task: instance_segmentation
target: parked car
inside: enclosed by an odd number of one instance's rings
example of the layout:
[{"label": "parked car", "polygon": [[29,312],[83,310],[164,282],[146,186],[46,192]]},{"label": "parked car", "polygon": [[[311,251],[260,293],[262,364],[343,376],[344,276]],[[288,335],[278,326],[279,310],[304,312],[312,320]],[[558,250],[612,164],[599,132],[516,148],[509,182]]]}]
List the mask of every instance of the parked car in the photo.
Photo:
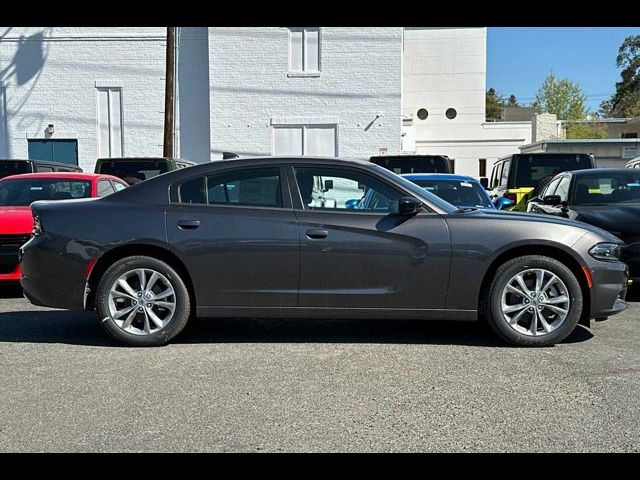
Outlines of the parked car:
[{"label": "parked car", "polygon": [[[97,310],[99,322],[110,335],[129,346],[165,345],[184,328],[191,314],[203,317],[284,317],[476,320],[484,315],[492,329],[508,343],[526,346],[552,345],[567,337],[579,321],[615,314],[627,308],[625,300],[628,267],[617,259],[621,243],[615,236],[586,224],[558,218],[489,210],[462,211],[413,183],[371,163],[336,159],[263,157],[211,162],[161,175],[136,186],[97,200],[33,203],[34,237],[21,248],[24,293],[33,304],[59,308]],[[366,188],[386,197],[388,211],[347,209],[346,200],[361,196]],[[317,191],[319,177],[323,192]]]},{"label": "parked car", "polygon": [[621,239],[624,243],[621,259],[629,265],[631,279],[635,282],[640,281],[640,171],[621,168],[608,168],[606,169],[589,169],[563,173],[555,177],[540,194],[529,202],[527,211],[559,216],[588,223],[605,230]]},{"label": "parked car", "polygon": [[0,179],[0,283],[7,282],[16,282],[20,280],[21,272],[18,262],[18,255],[19,247],[26,242],[32,233],[33,221],[30,205],[33,201],[44,200],[59,200],[79,198],[101,197],[128,187],[125,182],[111,176],[69,172],[71,173],[41,173],[25,174],[10,176]]},{"label": "parked car", "polygon": [[95,169],[95,173],[112,175],[120,178],[126,181],[129,185],[133,185],[167,172],[196,165],[196,163],[188,160],[178,159],[172,159],[160,157],[127,157],[125,158],[99,158],[96,163]]},{"label": "parked car", "polygon": [[640,157],[637,157],[633,159],[626,163],[625,168],[638,169],[640,169]]},{"label": "parked car", "polygon": [[497,207],[493,204],[487,192],[477,179],[467,176],[451,174],[404,174],[403,177],[430,192],[445,200],[449,203],[460,208],[502,209],[512,204],[508,199]]},{"label": "parked car", "polygon": [[538,193],[540,187],[545,185],[552,178],[560,172],[591,168],[595,168],[594,156],[589,154],[559,153],[536,153],[534,154],[516,154],[500,159],[494,164],[489,182],[490,195],[495,204],[499,198],[505,197],[515,202],[511,210],[526,211],[526,202]]},{"label": "parked car", "polygon": [[7,159],[0,159],[0,179],[12,175],[40,172],[46,173],[53,172],[82,172],[82,170],[79,166],[56,162],[41,160]]},{"label": "parked car", "polygon": [[416,173],[453,173],[449,157],[444,155],[382,155],[370,157],[370,162],[387,169],[397,174]]}]

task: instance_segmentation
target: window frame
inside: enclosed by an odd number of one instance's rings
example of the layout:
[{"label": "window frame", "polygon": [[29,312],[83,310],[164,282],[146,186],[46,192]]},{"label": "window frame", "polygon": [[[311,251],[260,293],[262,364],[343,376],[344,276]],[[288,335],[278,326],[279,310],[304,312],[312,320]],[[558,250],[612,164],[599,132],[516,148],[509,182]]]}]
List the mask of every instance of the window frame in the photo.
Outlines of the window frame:
[{"label": "window frame", "polygon": [[[180,179],[170,185],[169,190],[169,205],[184,207],[194,207],[250,209],[285,210],[292,210],[292,205],[289,182],[284,164],[275,164],[255,165],[239,167],[228,167],[201,173]],[[282,204],[281,207],[234,204],[185,203],[180,201],[179,190],[181,185],[199,178],[204,178],[206,183],[206,177],[226,174],[236,172],[256,170],[259,169],[277,169],[280,177],[280,184]]]},{"label": "window frame", "polygon": [[[415,197],[414,195],[399,188],[395,185],[389,182],[384,178],[366,170],[348,166],[319,163],[307,164],[303,162],[290,163],[287,167],[288,183],[290,187],[291,197],[293,204],[293,211],[301,213],[345,214],[386,216],[396,214],[391,212],[381,212],[347,209],[305,209],[295,174],[295,168],[325,168],[337,171],[343,171],[354,172],[358,174],[371,177],[397,193],[402,197]],[[430,206],[424,205],[423,213],[429,213],[438,214],[431,210]]]},{"label": "window frame", "polygon": [[[322,63],[321,59],[322,55],[322,27],[288,27],[288,72],[287,77],[320,77],[322,70]],[[313,30],[318,30],[318,50],[317,54],[318,58],[317,70],[310,70],[305,68],[307,30]],[[293,70],[291,61],[292,55],[292,33],[295,32],[301,31],[302,35],[302,40],[301,44],[302,48],[302,55],[301,60],[302,70]]]}]

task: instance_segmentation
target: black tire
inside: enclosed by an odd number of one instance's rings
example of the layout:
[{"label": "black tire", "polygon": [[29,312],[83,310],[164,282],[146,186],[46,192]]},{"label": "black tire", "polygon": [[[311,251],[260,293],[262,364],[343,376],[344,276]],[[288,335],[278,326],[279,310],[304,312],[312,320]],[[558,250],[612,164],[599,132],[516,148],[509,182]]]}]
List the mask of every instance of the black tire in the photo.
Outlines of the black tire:
[{"label": "black tire", "polygon": [[[100,280],[96,293],[96,309],[102,326],[109,335],[118,341],[128,346],[143,347],[160,346],[168,343],[183,330],[189,319],[191,311],[190,299],[188,289],[178,273],[166,263],[155,258],[144,256],[132,256],[121,259],[108,268]],[[144,335],[138,335],[124,331],[116,324],[109,311],[109,293],[112,285],[117,281],[119,277],[127,272],[139,268],[151,269],[165,276],[174,290],[176,306],[173,316],[167,325],[155,332]]]},{"label": "black tire", "polygon": [[[581,288],[576,277],[570,269],[561,262],[550,257],[535,255],[529,255],[515,258],[506,262],[497,269],[485,300],[487,308],[487,322],[492,330],[503,340],[512,346],[541,347],[550,346],[558,343],[565,339],[575,328],[579,321],[583,306],[583,297]],[[502,311],[501,304],[503,290],[511,278],[520,272],[532,268],[542,268],[551,272],[561,279],[567,288],[570,301],[569,310],[563,323],[556,329],[548,333],[537,336],[531,336],[517,331],[510,326]]]}]

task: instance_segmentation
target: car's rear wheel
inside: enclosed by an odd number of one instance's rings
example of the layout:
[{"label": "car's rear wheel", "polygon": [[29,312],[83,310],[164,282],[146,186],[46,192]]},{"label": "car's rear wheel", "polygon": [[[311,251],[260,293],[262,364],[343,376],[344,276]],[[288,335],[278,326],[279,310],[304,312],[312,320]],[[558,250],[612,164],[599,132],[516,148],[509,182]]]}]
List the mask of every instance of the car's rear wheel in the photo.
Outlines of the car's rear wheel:
[{"label": "car's rear wheel", "polygon": [[512,345],[523,346],[549,346],[562,341],[573,331],[579,320],[583,305],[583,297],[579,283],[572,271],[560,261],[546,256],[530,255],[515,258],[498,267],[490,287],[488,302],[489,310],[487,318],[490,327],[503,339]]},{"label": "car's rear wheel", "polygon": [[154,258],[145,256],[132,256],[117,261],[107,270],[99,282],[96,294],[96,305],[101,324],[106,331],[117,340],[129,346],[157,346],[166,344],[183,330],[189,318],[190,310],[189,294],[184,282],[173,268],[164,262]]}]

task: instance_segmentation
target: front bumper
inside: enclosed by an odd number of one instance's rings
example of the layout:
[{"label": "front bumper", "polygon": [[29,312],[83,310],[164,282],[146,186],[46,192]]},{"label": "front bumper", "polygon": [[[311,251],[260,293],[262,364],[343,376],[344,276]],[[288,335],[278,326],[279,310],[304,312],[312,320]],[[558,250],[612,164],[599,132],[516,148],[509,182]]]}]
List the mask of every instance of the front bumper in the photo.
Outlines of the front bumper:
[{"label": "front bumper", "polygon": [[627,292],[629,276],[629,268],[625,263],[619,262],[598,262],[598,266],[590,269],[593,285],[591,289],[591,311],[590,318],[595,318],[611,316],[621,312],[628,308],[627,302],[625,301]]}]

